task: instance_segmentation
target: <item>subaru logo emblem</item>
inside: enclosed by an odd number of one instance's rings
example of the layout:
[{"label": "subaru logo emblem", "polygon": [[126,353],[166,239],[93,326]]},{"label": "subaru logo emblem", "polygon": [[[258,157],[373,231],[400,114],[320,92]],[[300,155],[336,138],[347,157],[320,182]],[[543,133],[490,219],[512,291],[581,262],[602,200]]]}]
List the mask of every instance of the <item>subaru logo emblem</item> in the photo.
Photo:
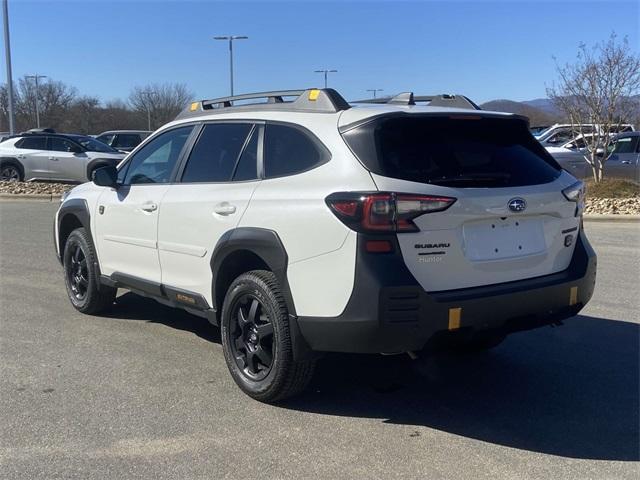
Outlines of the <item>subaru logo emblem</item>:
[{"label": "subaru logo emblem", "polygon": [[514,212],[521,212],[525,210],[526,208],[526,201],[522,198],[514,198],[508,201],[508,209]]}]

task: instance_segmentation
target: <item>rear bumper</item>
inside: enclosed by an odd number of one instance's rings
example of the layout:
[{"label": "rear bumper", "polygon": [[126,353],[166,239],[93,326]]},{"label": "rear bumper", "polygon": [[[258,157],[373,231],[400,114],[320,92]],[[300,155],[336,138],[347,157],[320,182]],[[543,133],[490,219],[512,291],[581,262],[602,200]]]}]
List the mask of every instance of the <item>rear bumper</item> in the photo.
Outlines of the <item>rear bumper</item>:
[{"label": "rear bumper", "polygon": [[359,353],[386,353],[419,350],[442,340],[463,340],[477,333],[492,330],[509,333],[551,324],[576,315],[591,298],[595,286],[597,258],[594,252],[581,230],[570,266],[565,271],[542,277],[488,286],[434,293],[425,292],[406,268],[399,253],[379,255],[365,253],[360,244],[365,239],[359,238],[354,291],[343,313],[337,317],[301,317],[297,319],[300,332],[312,350]]}]

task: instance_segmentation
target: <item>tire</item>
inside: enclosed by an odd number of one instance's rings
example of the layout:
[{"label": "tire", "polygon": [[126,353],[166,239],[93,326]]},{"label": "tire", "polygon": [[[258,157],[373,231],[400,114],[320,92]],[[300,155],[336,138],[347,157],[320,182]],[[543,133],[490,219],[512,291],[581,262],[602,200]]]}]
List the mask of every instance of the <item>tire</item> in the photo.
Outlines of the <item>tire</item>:
[{"label": "tire", "polygon": [[315,365],[315,360],[295,361],[293,354],[288,311],[277,280],[271,271],[255,270],[241,275],[234,280],[228,290],[222,307],[221,330],[222,344],[226,362],[233,379],[243,392],[255,399],[266,403],[275,402],[296,395],[305,389],[312,377]]},{"label": "tire", "polygon": [[24,181],[23,171],[20,165],[17,161],[12,161],[10,160],[2,162],[0,169],[0,181],[20,182]]},{"label": "tire", "polygon": [[459,349],[464,352],[471,353],[477,353],[490,350],[498,346],[505,340],[506,336],[504,333],[487,333],[483,334],[479,334],[475,336],[470,340],[460,346]]},{"label": "tire", "polygon": [[89,314],[96,314],[105,310],[113,304],[116,294],[115,288],[99,284],[99,272],[97,266],[97,257],[91,240],[84,228],[78,228],[69,235],[64,248],[63,261],[65,283],[68,296],[74,308],[82,313]]}]

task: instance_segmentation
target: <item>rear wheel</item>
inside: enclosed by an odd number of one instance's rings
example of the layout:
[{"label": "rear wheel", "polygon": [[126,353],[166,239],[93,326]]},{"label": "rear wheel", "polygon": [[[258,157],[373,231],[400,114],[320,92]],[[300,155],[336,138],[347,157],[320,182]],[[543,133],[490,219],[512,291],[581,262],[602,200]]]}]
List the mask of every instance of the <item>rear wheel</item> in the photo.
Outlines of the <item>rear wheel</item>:
[{"label": "rear wheel", "polygon": [[231,285],[225,298],[222,311],[221,332],[224,354],[227,365],[234,380],[245,393],[257,400],[267,402],[274,402],[294,395],[302,391],[311,379],[315,365],[314,361],[294,361],[290,332],[288,312],[275,275],[270,271],[257,270],[240,275]]},{"label": "rear wheel", "polygon": [[20,167],[16,164],[12,162],[4,162],[0,168],[0,181],[5,181],[16,182],[24,180]]},{"label": "rear wheel", "polygon": [[116,294],[116,288],[100,285],[95,250],[91,241],[84,228],[78,228],[69,235],[64,248],[63,262],[66,288],[71,303],[78,311],[88,314],[95,314],[103,311],[113,304]]}]

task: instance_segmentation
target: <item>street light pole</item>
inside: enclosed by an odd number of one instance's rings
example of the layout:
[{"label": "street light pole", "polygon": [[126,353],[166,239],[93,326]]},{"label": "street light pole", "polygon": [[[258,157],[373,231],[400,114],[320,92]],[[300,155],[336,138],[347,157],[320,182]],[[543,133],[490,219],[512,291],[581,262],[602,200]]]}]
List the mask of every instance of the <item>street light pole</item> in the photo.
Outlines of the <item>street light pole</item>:
[{"label": "street light pole", "polygon": [[10,41],[8,11],[8,0],[3,0],[3,19],[4,29],[5,51],[7,78],[8,108],[8,115],[9,131],[12,136],[15,132],[15,123],[14,100],[12,74],[11,62]]},{"label": "street light pole", "polygon": [[34,79],[35,81],[35,100],[36,118],[37,128],[40,128],[39,102],[39,79],[44,78],[48,78],[46,77],[48,76],[35,74],[36,75],[26,76],[27,79]]},{"label": "street light pole", "polygon": [[248,39],[248,36],[229,35],[231,36],[215,36],[214,39],[217,40],[224,40],[228,41],[229,46],[230,78],[230,95],[233,96],[234,94],[234,84],[233,61],[233,40],[239,40]]},{"label": "street light pole", "polygon": [[334,69],[326,69],[322,70],[315,70],[314,73],[323,73],[324,75],[324,88],[327,88],[328,82],[328,73],[337,73],[338,71]]},{"label": "street light pole", "polygon": [[373,97],[375,100],[377,92],[380,92],[384,90],[382,89],[368,89],[365,91],[369,92],[373,92]]}]

